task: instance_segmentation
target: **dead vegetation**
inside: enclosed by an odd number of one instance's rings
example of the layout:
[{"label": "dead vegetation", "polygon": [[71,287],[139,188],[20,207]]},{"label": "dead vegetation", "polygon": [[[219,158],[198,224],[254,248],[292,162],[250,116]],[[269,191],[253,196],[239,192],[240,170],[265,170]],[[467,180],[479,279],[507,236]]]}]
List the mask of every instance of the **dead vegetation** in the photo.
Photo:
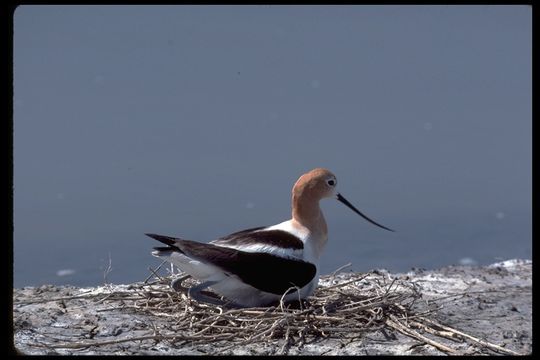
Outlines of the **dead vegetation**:
[{"label": "dead vegetation", "polygon": [[[440,300],[426,300],[417,284],[404,277],[391,277],[388,273],[375,271],[348,276],[346,282],[337,274],[322,277],[320,286],[308,300],[296,301],[286,304],[282,302],[270,307],[238,309],[194,302],[182,292],[176,292],[170,288],[170,277],[162,277],[152,270],[152,275],[144,282],[131,285],[129,290],[118,291],[111,285],[109,293],[89,294],[98,302],[111,303],[111,309],[121,308],[126,312],[144,313],[160,319],[167,319],[167,327],[148,324],[148,335],[136,336],[107,340],[79,340],[67,341],[63,339],[53,343],[34,345],[52,348],[67,348],[76,349],[128,342],[150,340],[157,342],[166,342],[176,347],[221,342],[228,345],[216,347],[213,354],[228,354],[234,349],[249,344],[279,342],[278,354],[287,354],[292,347],[300,348],[306,344],[328,339],[336,339],[345,344],[361,340],[365,334],[376,331],[391,332],[395,331],[417,340],[419,344],[432,346],[446,354],[500,354],[521,355],[513,351],[440,323],[436,315],[438,309],[450,298],[464,295],[455,293]],[[184,281],[184,285],[190,286],[195,281],[190,278]]]}]

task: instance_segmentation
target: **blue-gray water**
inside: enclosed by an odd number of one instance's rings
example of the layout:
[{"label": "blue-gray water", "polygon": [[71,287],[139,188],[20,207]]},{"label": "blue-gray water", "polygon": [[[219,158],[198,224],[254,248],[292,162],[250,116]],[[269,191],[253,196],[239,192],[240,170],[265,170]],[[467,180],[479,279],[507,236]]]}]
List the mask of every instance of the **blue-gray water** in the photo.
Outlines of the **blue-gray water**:
[{"label": "blue-gray water", "polygon": [[394,234],[371,225],[334,200],[323,200],[322,207],[328,222],[330,239],[320,265],[325,274],[350,261],[360,272],[379,267],[402,272],[414,267],[432,268],[461,262],[484,264],[508,258],[532,258],[532,224],[532,66],[531,7],[518,6],[20,6],[14,16],[14,286],[46,284],[101,285],[110,257],[113,267],[106,280],[120,284],[144,279],[160,262],[149,254],[154,241],[144,236],[145,231],[207,241],[237,230],[280,222],[290,217],[290,189],[300,174],[317,166],[327,167],[337,175],[339,189],[345,197],[374,220],[396,230]]}]

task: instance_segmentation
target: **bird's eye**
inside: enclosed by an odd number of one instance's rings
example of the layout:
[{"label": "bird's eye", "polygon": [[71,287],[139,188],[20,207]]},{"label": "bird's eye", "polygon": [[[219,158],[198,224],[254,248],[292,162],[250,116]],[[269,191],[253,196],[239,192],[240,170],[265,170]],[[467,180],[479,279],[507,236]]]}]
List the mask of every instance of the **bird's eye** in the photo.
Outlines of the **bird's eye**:
[{"label": "bird's eye", "polygon": [[335,180],[331,179],[327,181],[328,185],[333,186],[335,185]]}]

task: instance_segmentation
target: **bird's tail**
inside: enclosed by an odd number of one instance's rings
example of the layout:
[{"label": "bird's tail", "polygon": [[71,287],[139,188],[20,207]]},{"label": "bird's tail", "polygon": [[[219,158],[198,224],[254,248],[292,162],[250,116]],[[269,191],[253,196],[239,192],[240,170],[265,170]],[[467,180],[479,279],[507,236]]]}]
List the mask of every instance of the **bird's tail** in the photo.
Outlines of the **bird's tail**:
[{"label": "bird's tail", "polygon": [[182,252],[175,244],[179,241],[181,241],[181,239],[173,237],[155,234],[150,233],[144,234],[168,246],[153,247],[154,251],[152,253],[153,256],[162,257],[169,257],[172,253],[177,252]]}]

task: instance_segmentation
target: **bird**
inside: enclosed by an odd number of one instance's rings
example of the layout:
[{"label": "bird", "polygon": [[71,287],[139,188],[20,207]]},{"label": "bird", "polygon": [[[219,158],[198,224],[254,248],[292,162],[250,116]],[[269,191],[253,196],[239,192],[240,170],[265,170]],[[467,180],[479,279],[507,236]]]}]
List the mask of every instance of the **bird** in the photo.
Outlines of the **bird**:
[{"label": "bird", "polygon": [[[188,296],[196,301],[242,308],[268,306],[281,300],[286,302],[309,297],[315,290],[319,280],[319,261],[328,240],[328,228],[319,204],[320,200],[328,198],[336,199],[369,222],[385,230],[395,231],[370,219],[356,208],[337,191],[337,177],[326,168],[315,168],[299,177],[292,189],[292,215],[290,219],[271,226],[263,226],[241,230],[206,243],[181,238],[148,233],[146,235],[166,245],[155,247],[152,255],[174,264],[187,275],[170,283],[172,288],[178,291],[182,288],[181,281],[190,276],[201,283],[188,289]],[[202,294],[204,289],[210,289],[216,294],[222,296],[224,300]]]}]

